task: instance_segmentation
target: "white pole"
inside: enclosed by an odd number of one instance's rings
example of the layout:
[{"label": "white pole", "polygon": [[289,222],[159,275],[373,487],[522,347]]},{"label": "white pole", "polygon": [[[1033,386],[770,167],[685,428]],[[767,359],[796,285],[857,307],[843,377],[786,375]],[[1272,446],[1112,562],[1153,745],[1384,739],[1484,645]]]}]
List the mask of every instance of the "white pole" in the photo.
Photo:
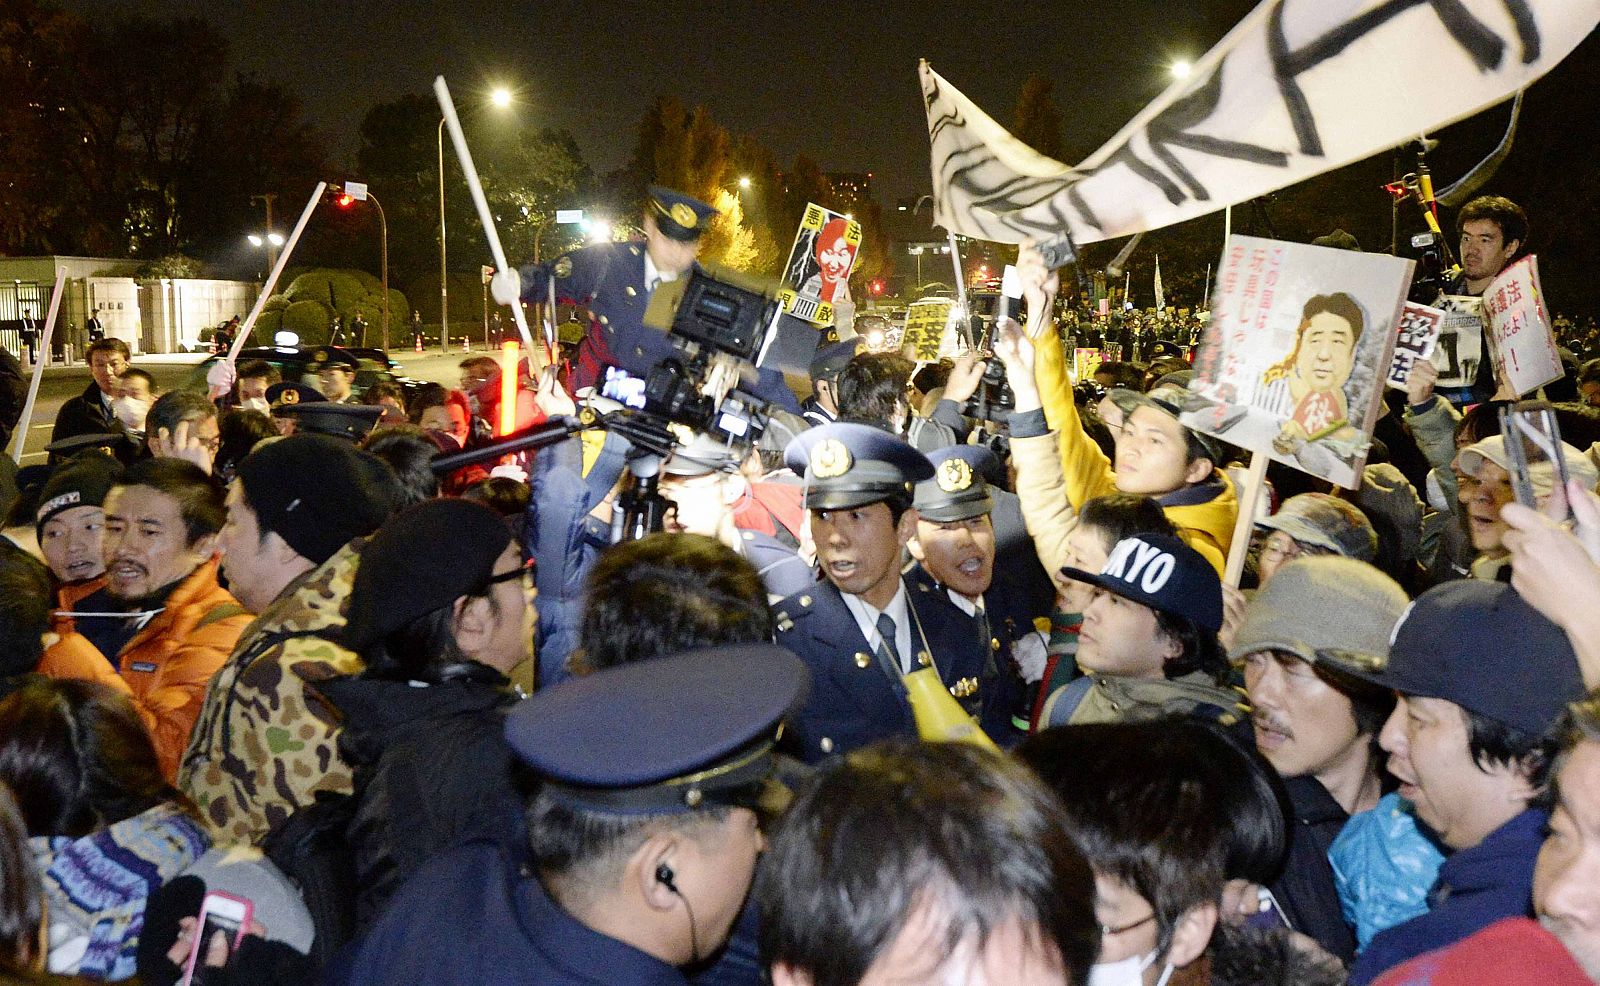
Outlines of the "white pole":
[{"label": "white pole", "polygon": [[38,352],[40,357],[35,363],[24,407],[17,426],[15,444],[12,455],[14,463],[20,465],[30,426],[44,367],[49,362],[54,328],[56,323],[63,294],[66,275],[66,267],[58,267],[50,304]]},{"label": "white pole", "polygon": [[[454,104],[443,76],[437,76],[433,87],[486,236],[497,270],[511,270],[504,251],[476,169],[464,136]],[[531,357],[537,350],[530,332],[522,305],[518,303],[510,306],[523,343]]]},{"label": "white pole", "polygon": [[325,182],[319,181],[269,274],[254,305],[244,321],[231,345],[227,358],[230,364],[236,363],[239,354],[250,337],[254,326],[295,248],[297,242],[327,187]]},{"label": "white pole", "polygon": [[1225,208],[1224,229],[1224,250],[1226,250],[1227,241],[1231,236],[1231,205]]}]

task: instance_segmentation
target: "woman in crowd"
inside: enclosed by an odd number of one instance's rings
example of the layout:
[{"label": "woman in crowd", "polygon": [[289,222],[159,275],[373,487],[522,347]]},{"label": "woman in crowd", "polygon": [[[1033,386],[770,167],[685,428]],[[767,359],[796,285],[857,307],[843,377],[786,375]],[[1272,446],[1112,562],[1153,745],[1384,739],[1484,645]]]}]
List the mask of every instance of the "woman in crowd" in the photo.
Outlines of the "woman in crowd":
[{"label": "woman in crowd", "polygon": [[162,777],[153,745],[129,699],[105,686],[83,681],[58,681],[40,678],[29,681],[0,704],[0,780],[15,793],[42,880],[48,911],[48,969],[114,981],[131,977],[148,895],[203,854],[211,843],[187,799]]}]

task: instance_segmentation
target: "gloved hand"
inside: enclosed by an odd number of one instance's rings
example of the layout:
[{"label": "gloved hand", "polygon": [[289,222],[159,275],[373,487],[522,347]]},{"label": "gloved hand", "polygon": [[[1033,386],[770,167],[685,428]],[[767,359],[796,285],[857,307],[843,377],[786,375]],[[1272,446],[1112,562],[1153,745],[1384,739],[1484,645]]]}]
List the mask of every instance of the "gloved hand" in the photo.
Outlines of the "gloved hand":
[{"label": "gloved hand", "polygon": [[521,289],[521,282],[519,273],[514,270],[503,270],[494,274],[490,283],[490,294],[497,303],[504,306],[512,306],[520,303]]},{"label": "gloved hand", "polygon": [[236,369],[233,363],[226,359],[220,359],[212,365],[207,374],[208,394],[213,401],[231,391],[237,378]]}]

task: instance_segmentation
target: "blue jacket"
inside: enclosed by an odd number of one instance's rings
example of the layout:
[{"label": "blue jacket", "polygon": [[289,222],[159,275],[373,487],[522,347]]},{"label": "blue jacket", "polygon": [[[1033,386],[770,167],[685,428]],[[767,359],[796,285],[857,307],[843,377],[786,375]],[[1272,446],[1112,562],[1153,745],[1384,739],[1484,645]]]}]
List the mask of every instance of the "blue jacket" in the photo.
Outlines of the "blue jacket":
[{"label": "blue jacket", "polygon": [[[812,671],[812,690],[804,707],[790,721],[784,739],[788,752],[811,765],[888,737],[917,737],[914,716],[903,683],[889,678],[872,657],[873,649],[860,630],[837,588],[825,580],[776,604],[777,642],[799,656]],[[981,635],[974,619],[955,607],[944,590],[916,566],[905,577],[908,604],[915,612],[946,688],[964,679],[978,680],[978,691],[960,700],[967,711],[979,715],[985,731],[1003,747],[1015,739],[1008,702],[1011,697],[999,679],[997,660],[988,635]]]},{"label": "blue jacket", "polygon": [[520,267],[523,300],[530,303],[544,303],[553,276],[557,299],[587,308],[592,318],[578,352],[578,361],[570,385],[575,389],[597,384],[607,366],[616,366],[641,379],[672,350],[667,334],[642,324],[650,293],[645,284],[645,247],[642,241],[602,243],[584,247],[549,262]]},{"label": "blue jacket", "polygon": [[376,986],[426,983],[432,986],[481,986],[485,984],[629,984],[633,986],[679,986],[688,982],[677,969],[628,945],[594,931],[570,916],[546,893],[537,879],[523,874],[518,862],[493,843],[469,842],[433,859],[407,882],[343,968],[330,969],[324,982],[352,986]]},{"label": "blue jacket", "polygon": [[586,477],[582,473],[582,445],[576,438],[553,446],[535,456],[530,477],[531,492],[524,530],[527,552],[534,560],[538,593],[538,649],[536,659],[539,687],[544,688],[570,677],[564,663],[576,645],[582,614],[582,598],[586,579],[601,550],[609,544],[610,531],[587,515],[622,475],[627,441],[608,433],[602,450]]},{"label": "blue jacket", "polygon": [[1544,839],[1547,812],[1530,808],[1505,823],[1476,846],[1456,852],[1444,861],[1429,899],[1429,912],[1378,934],[1358,956],[1349,976],[1350,986],[1362,986],[1406,960],[1459,941],[1504,918],[1531,914],[1532,878],[1536,857]]}]

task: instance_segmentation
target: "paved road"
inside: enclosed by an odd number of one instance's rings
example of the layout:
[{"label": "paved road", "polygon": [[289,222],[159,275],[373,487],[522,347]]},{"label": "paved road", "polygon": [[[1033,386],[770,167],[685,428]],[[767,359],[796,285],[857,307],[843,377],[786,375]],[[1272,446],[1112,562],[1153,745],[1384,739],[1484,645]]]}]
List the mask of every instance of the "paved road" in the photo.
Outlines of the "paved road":
[{"label": "paved road", "polygon": [[[70,367],[53,366],[45,369],[22,461],[23,465],[42,463],[46,456],[45,449],[58,411],[65,401],[81,393],[91,380],[88,368],[82,364]],[[459,378],[458,363],[467,355],[456,349],[442,354],[436,349],[427,353],[397,352],[393,355],[401,365],[400,373],[413,378],[455,386]],[[203,357],[192,355],[155,355],[134,357],[133,364],[151,373],[159,390],[164,391],[184,384]],[[485,351],[480,347],[472,351],[480,355]]]}]

